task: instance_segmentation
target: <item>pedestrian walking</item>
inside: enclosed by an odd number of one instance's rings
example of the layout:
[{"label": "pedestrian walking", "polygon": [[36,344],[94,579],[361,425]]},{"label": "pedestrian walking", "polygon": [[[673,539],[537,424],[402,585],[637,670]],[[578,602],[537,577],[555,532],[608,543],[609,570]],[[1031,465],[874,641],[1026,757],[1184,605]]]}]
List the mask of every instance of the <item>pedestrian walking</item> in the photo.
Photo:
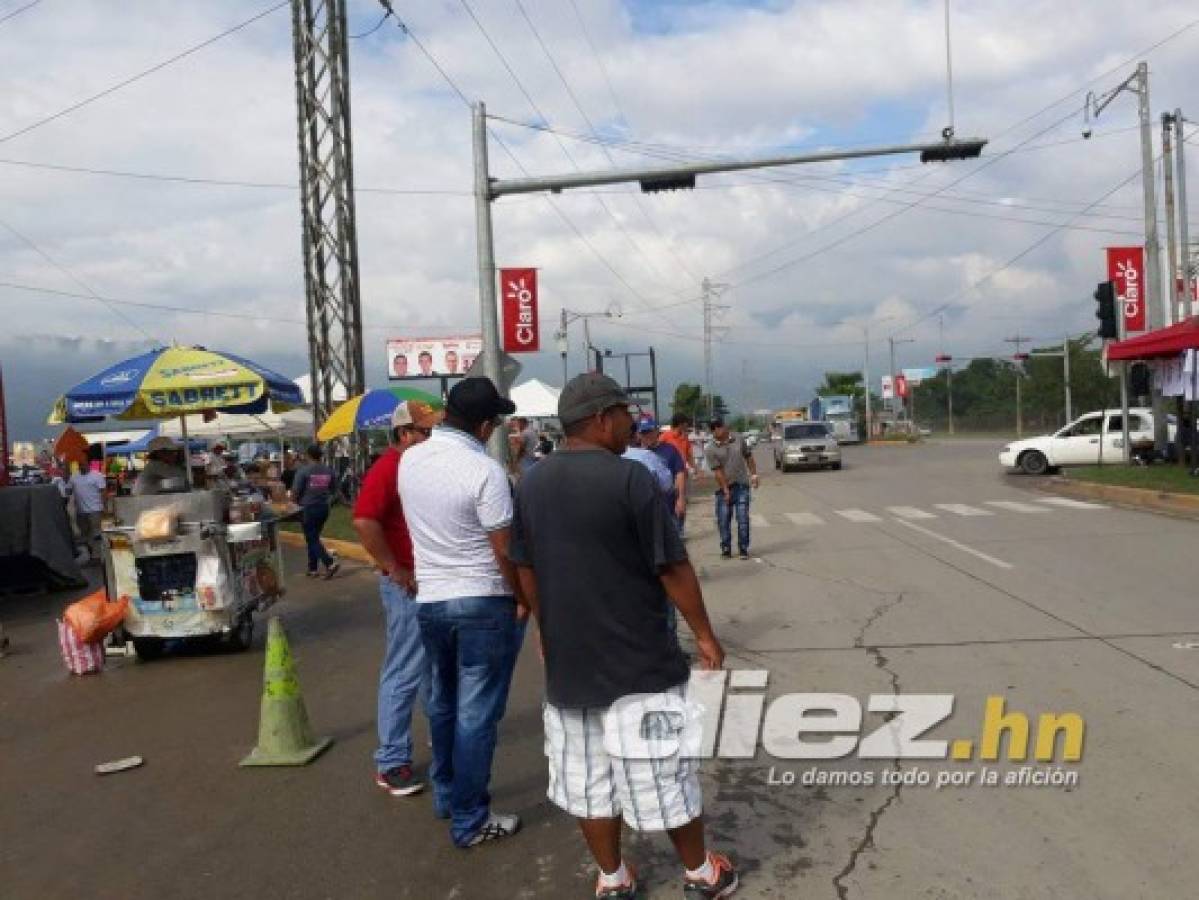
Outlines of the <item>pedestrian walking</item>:
[{"label": "pedestrian walking", "polygon": [[512,508],[511,488],[503,466],[486,455],[486,442],[515,409],[488,378],[468,377],[457,383],[448,394],[445,419],[428,440],[405,451],[399,473],[399,491],[414,550],[418,623],[432,672],[428,708],[434,755],[430,771],[436,815],[449,819],[452,842],[463,848],[510,836],[520,828],[519,816],[493,812],[488,790],[499,722],[504,714],[514,666],[523,636],[527,609],[518,600],[515,570],[508,557]]},{"label": "pedestrian walking", "polygon": [[377,710],[378,747],[374,755],[376,786],[396,797],[409,796],[423,790],[423,782],[413,772],[413,747],[411,728],[414,708],[418,696],[427,715],[429,696],[429,667],[421,638],[417,615],[413,549],[398,490],[398,474],[404,452],[428,438],[441,417],[430,407],[414,400],[398,404],[391,419],[390,446],[367,471],[353,510],[353,523],[361,542],[379,568],[379,584],[385,624],[386,646],[380,673]]},{"label": "pedestrian walking", "polygon": [[759,481],[752,453],[741,435],[731,432],[721,418],[711,421],[712,438],[705,452],[706,463],[716,477],[715,509],[722,557],[731,559],[732,533],[732,520],[735,512],[737,524],[739,556],[743,560],[749,559],[750,535],[749,512],[752,488],[758,488]]},{"label": "pedestrian walking", "polygon": [[[538,620],[545,660],[546,702],[543,708],[550,800],[575,818],[599,868],[596,898],[627,900],[638,895],[636,871],[621,855],[622,822],[640,832],[666,831],[683,865],[683,896],[696,900],[728,897],[737,887],[738,875],[727,858],[706,848],[697,759],[683,755],[676,739],[673,755],[634,759],[609,751],[626,737],[617,717],[607,715],[616,702],[643,695],[681,697],[689,678],[688,666],[673,631],[667,626],[667,609],[673,602],[694,633],[703,668],[720,669],[724,654],[710,624],[695,571],[648,469],[622,457],[634,425],[625,391],[612,378],[593,372],[572,378],[559,398],[559,417],[566,431],[566,446],[539,464],[518,486],[511,551],[525,596]],[[682,728],[664,713],[651,713],[637,723],[673,739]]]},{"label": "pedestrian walking", "polygon": [[307,547],[307,577],[318,577],[320,564],[325,566],[325,578],[331,578],[339,571],[340,564],[327,550],[321,541],[321,534],[330,514],[330,510],[336,491],[336,473],[332,467],[323,462],[321,447],[314,443],[308,447],[306,453],[308,462],[297,471],[291,492],[292,499],[302,508],[301,523]]},{"label": "pedestrian walking", "polygon": [[86,471],[78,471],[70,477],[69,492],[73,499],[76,523],[81,541],[88,553],[90,562],[99,562],[100,556],[101,520],[107,482],[98,461],[91,461]]}]

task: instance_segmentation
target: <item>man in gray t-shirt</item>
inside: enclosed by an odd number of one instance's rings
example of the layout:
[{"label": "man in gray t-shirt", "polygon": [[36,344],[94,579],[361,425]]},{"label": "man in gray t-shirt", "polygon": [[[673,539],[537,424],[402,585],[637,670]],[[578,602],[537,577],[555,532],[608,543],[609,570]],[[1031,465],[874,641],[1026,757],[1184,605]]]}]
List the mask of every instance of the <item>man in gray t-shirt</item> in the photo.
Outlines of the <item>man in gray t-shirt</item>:
[{"label": "man in gray t-shirt", "polygon": [[[699,661],[705,669],[720,669],[724,653],[712,630],[695,572],[653,476],[643,465],[621,457],[634,427],[626,393],[612,378],[590,372],[570,380],[559,397],[559,418],[566,432],[566,445],[535,466],[518,484],[509,552],[541,632],[546,674],[546,701],[543,711],[550,800],[576,818],[600,869],[596,896],[633,897],[637,890],[635,871],[621,859],[621,819],[638,831],[668,831],[683,864],[685,896],[729,896],[738,878],[727,858],[706,849],[697,763],[677,749],[654,759],[632,759],[611,748],[625,746],[621,717],[605,715],[615,705],[641,696],[680,697],[689,678],[688,667],[666,615],[673,602],[695,634]],[[663,728],[680,728],[672,719]]]},{"label": "man in gray t-shirt", "polygon": [[742,560],[749,560],[750,530],[749,508],[752,488],[757,488],[759,481],[752,453],[741,436],[731,432],[722,420],[716,419],[711,424],[713,438],[705,452],[705,458],[717,481],[717,490],[715,496],[716,514],[722,558],[731,558],[731,522],[735,510],[737,523],[739,555]]}]

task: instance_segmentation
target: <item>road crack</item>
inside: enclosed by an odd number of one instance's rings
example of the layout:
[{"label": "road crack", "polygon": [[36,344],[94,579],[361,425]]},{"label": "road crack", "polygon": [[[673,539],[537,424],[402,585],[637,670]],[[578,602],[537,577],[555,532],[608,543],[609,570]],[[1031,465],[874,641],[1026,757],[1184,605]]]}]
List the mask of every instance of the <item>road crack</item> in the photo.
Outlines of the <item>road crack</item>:
[{"label": "road crack", "polygon": [[[902,782],[897,780],[892,789],[880,804],[870,813],[864,833],[854,846],[846,863],[831,882],[840,900],[849,900],[849,888],[845,882],[855,872],[860,859],[868,849],[875,849],[874,836],[879,823],[885,813],[893,804],[901,799]],[[879,646],[866,644],[866,632],[885,614],[903,601],[905,595],[901,592],[876,607],[867,618],[856,636],[854,646],[863,650],[872,658],[877,668],[885,672],[889,677],[893,693],[898,695],[902,690],[901,681],[898,674],[890,665],[890,661]],[[897,756],[890,770],[896,773],[902,772],[902,761]]]}]

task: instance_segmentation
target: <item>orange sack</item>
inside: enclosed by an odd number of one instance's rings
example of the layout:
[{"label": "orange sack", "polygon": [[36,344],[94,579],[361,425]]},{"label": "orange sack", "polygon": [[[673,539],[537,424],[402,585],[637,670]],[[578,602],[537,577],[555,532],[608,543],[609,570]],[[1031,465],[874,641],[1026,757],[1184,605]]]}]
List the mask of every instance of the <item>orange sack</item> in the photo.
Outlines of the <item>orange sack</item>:
[{"label": "orange sack", "polygon": [[99,642],[117,627],[124,619],[129,603],[129,597],[124,595],[114,602],[109,602],[104,589],[100,589],[68,606],[65,611],[63,618],[81,642],[86,643]]}]

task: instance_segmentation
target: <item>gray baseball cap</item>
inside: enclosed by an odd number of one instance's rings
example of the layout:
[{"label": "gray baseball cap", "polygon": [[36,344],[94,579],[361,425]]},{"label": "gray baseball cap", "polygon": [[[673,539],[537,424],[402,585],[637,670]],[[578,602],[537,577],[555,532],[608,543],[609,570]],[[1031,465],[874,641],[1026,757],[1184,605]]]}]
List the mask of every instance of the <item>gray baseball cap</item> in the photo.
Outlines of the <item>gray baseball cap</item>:
[{"label": "gray baseball cap", "polygon": [[564,428],[614,406],[623,406],[629,404],[629,397],[623,388],[612,378],[599,373],[584,373],[573,378],[566,385],[560,395],[558,403],[558,416]]}]

